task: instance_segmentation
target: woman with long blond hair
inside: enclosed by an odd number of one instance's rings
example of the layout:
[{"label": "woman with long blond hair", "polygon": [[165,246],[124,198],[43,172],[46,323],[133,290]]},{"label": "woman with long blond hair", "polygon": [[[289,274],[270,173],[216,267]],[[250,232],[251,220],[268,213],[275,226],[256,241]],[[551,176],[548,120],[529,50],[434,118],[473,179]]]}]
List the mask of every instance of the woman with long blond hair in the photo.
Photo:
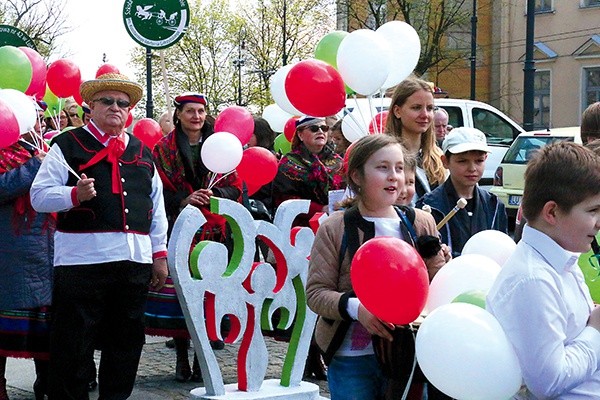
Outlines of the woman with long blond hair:
[{"label": "woman with long blond hair", "polygon": [[432,87],[428,82],[412,76],[397,85],[393,93],[386,126],[386,133],[398,138],[410,154],[416,155],[418,161],[416,173],[416,196],[415,200],[445,181],[446,177],[446,171],[441,160],[442,153],[435,141],[436,137],[433,128],[433,122],[435,106]]}]

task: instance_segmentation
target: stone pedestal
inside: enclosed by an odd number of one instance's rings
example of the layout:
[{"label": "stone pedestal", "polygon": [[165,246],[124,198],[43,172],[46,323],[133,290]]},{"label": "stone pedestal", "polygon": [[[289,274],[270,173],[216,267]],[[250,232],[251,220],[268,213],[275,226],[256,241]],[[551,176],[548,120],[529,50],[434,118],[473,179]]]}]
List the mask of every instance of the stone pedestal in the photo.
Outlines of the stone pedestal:
[{"label": "stone pedestal", "polygon": [[284,400],[320,400],[326,398],[319,396],[319,386],[309,382],[300,382],[300,386],[286,387],[280,385],[279,380],[275,379],[270,379],[263,382],[260,390],[256,392],[246,392],[238,390],[237,384],[231,384],[225,385],[226,394],[222,395],[216,396],[205,395],[206,391],[204,387],[193,389],[190,393],[190,400]]}]

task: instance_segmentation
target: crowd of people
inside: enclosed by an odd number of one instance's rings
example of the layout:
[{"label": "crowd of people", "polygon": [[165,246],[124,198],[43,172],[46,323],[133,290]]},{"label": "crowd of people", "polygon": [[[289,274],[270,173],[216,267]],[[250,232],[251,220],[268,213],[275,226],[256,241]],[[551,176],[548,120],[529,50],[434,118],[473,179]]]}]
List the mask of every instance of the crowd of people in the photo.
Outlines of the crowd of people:
[{"label": "crowd of people", "polygon": [[[217,177],[215,185],[201,157],[202,145],[214,131],[207,96],[190,91],[174,97],[174,113],[160,116],[164,137],[151,149],[124,129],[130,110],[142,98],[143,88],[119,73],[109,73],[83,83],[80,90],[85,103],[79,113],[76,103],[68,102],[57,118],[44,119],[45,103],[38,102],[38,121],[33,134],[42,137],[47,130],[61,130],[44,152],[30,144],[38,142],[27,136],[0,153],[0,247],[6,279],[0,282],[0,400],[8,399],[4,374],[7,357],[34,358],[37,378],[34,385],[35,399],[87,399],[96,382],[94,350],[101,350],[98,378],[100,399],[127,399],[133,390],[145,334],[172,338],[176,352],[175,379],[181,382],[203,380],[199,363],[188,359],[190,336],[167,266],[167,241],[180,211],[189,204],[200,209],[207,221],[193,239],[218,241],[232,251],[231,230],[225,219],[209,210],[211,196],[242,202],[256,218],[270,220],[281,203],[292,198],[310,200],[309,212],[298,217],[293,225],[307,227],[314,214],[329,212],[329,192],[345,189],[345,197],[317,231],[311,254],[306,292],[308,304],[319,316],[304,375],[327,380],[332,399],[400,399],[406,391],[408,399],[449,399],[416,371],[412,379],[412,358],[390,364],[387,356],[402,346],[414,349],[414,337],[409,326],[393,326],[370,313],[355,295],[350,278],[351,259],[361,244],[379,235],[399,238],[416,248],[426,264],[430,281],[451,258],[459,256],[468,238],[489,228],[507,233],[507,216],[501,201],[478,186],[489,151],[483,131],[448,125],[448,113],[436,108],[432,84],[415,77],[407,78],[394,89],[384,134],[366,136],[351,144],[343,135],[341,120],[308,116],[297,119],[290,152],[280,155],[277,177],[251,196],[236,172]],[[534,158],[525,177],[524,212],[528,220],[520,250],[524,258],[506,268],[492,291],[488,305],[501,324],[513,330],[510,337],[522,362],[543,368],[523,368],[527,390],[536,395],[578,398],[599,388],[600,320],[578,274],[565,278],[567,253],[586,251],[600,224],[600,157],[577,144],[550,145]],[[262,146],[273,152],[275,134],[266,120],[255,116],[255,129],[248,146]],[[600,103],[595,103],[583,114],[582,137],[600,137]],[[467,202],[448,223],[436,227],[461,198]],[[540,308],[514,313],[523,297]],[[257,259],[269,259],[268,246],[257,241]],[[221,337],[227,337],[230,327],[226,317],[221,322]],[[524,331],[516,328],[525,321],[540,321]],[[222,340],[210,342],[214,349],[223,348]]]}]

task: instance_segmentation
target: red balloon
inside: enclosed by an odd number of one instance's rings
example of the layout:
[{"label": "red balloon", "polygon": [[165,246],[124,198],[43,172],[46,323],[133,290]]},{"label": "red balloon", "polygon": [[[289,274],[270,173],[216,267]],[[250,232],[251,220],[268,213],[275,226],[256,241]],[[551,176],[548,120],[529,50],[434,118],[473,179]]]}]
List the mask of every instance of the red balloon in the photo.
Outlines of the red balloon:
[{"label": "red balloon", "polygon": [[413,247],[401,239],[390,237],[376,237],[364,243],[357,251],[352,261],[351,268],[351,278],[353,289],[364,307],[374,315],[383,321],[398,325],[402,325],[410,323],[417,319],[425,306],[428,295],[429,286],[428,273],[425,265],[421,257]]},{"label": "red balloon", "polygon": [[0,125],[3,129],[0,129],[0,149],[8,147],[17,142],[20,136],[20,130],[18,122],[11,108],[7,104],[0,100]]},{"label": "red balloon", "polygon": [[264,185],[272,181],[276,176],[278,169],[278,162],[276,157],[270,150],[260,147],[251,147],[243,151],[242,159],[236,170],[239,176],[246,184],[248,188],[248,194],[251,195],[255,193]]},{"label": "red balloon", "polygon": [[25,92],[27,95],[36,97],[36,99],[40,100],[44,97],[46,89],[46,82],[47,66],[43,59],[38,52],[28,47],[23,46],[18,48],[28,57],[32,67],[32,78],[28,88]]},{"label": "red balloon", "polygon": [[81,96],[80,91],[80,87],[83,82],[86,82],[82,79],[77,89],[72,95],[74,99],[79,106],[82,106],[84,102],[82,97]]},{"label": "red balloon", "polygon": [[[125,126],[126,128],[130,126],[132,126],[131,125],[133,121],[133,115],[130,110],[130,112],[128,114],[128,118],[127,118]],[[162,129],[161,132],[162,134]]]},{"label": "red balloon", "polygon": [[379,113],[374,116],[369,125],[368,129],[370,134],[378,133],[382,133],[384,132],[387,121],[388,110]]},{"label": "red balloon", "polygon": [[79,68],[74,62],[66,59],[61,59],[52,63],[48,68],[46,80],[49,88],[57,97],[66,98],[71,96],[75,93],[79,91],[79,87],[81,83],[81,76]]},{"label": "red balloon", "polygon": [[346,96],[343,79],[337,70],[325,62],[320,60],[310,59],[299,62],[291,68],[285,80],[285,90],[289,100],[293,106],[301,112],[316,117],[324,117],[333,115],[340,111],[345,105]]},{"label": "red balloon", "polygon": [[239,139],[242,145],[244,145],[248,143],[254,131],[254,120],[252,115],[246,108],[239,106],[230,106],[225,109],[219,114],[215,120],[214,131],[217,132],[227,132],[231,133]]},{"label": "red balloon", "polygon": [[157,122],[150,118],[143,118],[136,123],[133,128],[133,135],[139,139],[147,146],[151,149],[153,149],[155,145],[163,136],[160,126]]},{"label": "red balloon", "polygon": [[111,64],[106,63],[106,64],[101,65],[98,69],[95,76],[96,78],[107,73],[120,73],[120,72],[117,67]]},{"label": "red balloon", "polygon": [[296,130],[296,122],[297,122],[299,118],[297,117],[291,117],[286,123],[284,127],[284,134],[288,142],[292,142],[292,140]]}]

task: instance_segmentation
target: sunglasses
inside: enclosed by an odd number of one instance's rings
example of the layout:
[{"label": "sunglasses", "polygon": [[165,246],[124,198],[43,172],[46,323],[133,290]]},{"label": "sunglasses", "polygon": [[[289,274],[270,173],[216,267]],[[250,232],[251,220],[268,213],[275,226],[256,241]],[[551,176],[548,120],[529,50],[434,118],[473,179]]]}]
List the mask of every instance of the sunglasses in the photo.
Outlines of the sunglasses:
[{"label": "sunglasses", "polygon": [[124,109],[129,107],[131,103],[129,101],[120,99],[116,99],[111,97],[103,97],[93,100],[95,102],[99,102],[106,106],[111,106],[116,102],[117,106],[120,108]]},{"label": "sunglasses", "polygon": [[311,125],[306,127],[303,129],[307,129],[314,133],[318,132],[320,130],[324,131],[322,132],[326,132],[329,130],[329,126],[325,125]]}]

